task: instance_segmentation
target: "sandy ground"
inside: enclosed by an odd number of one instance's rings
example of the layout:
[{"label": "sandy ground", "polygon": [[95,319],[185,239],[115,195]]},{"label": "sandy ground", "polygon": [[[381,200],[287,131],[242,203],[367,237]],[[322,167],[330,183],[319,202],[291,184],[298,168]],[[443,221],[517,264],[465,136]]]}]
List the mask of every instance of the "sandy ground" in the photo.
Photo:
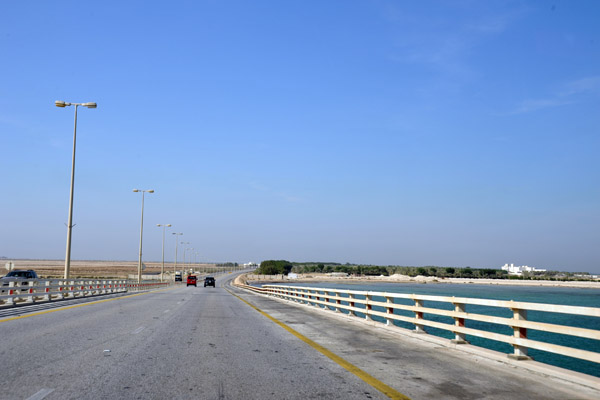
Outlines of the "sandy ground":
[{"label": "sandy ground", "polygon": [[[75,261],[71,260],[70,275],[73,278],[127,278],[129,274],[137,274],[138,261]],[[14,264],[14,269],[34,269],[41,278],[61,278],[64,274],[64,260],[0,260],[0,266],[4,266],[7,262],[12,261]],[[160,262],[143,261],[146,266],[143,274],[160,274],[162,266]],[[202,270],[208,268],[215,268],[215,264],[195,264],[193,268],[196,270]],[[174,269],[174,264],[165,262],[165,273],[171,273]],[[4,269],[0,269],[0,276],[3,276],[8,271]],[[177,269],[182,270],[182,265],[178,263]]]},{"label": "sandy ground", "polygon": [[[481,284],[527,286],[553,286],[587,288],[600,288],[600,280],[592,281],[574,281],[562,282],[556,281],[481,279],[451,278],[440,278],[419,276],[413,277],[397,274],[390,276],[341,276],[341,274],[309,273],[311,274],[297,274],[297,278],[279,275],[260,275],[246,274],[245,278],[247,282],[330,282],[348,283],[377,282],[436,284],[452,283],[469,284]],[[138,261],[90,261],[72,260],[70,273],[73,278],[127,278],[129,274],[137,274]],[[0,266],[10,261],[14,262],[14,269],[34,269],[41,278],[61,278],[64,273],[64,260],[0,260]],[[143,274],[161,274],[161,262],[144,261],[146,268]],[[198,270],[214,269],[216,264],[195,264],[193,269]],[[165,262],[165,273],[171,273],[174,269],[174,264]],[[0,277],[8,271],[0,268]],[[181,270],[182,265],[178,263],[177,270]]]},{"label": "sandy ground", "polygon": [[600,288],[600,280],[592,281],[569,281],[565,282],[559,281],[528,280],[478,279],[454,278],[440,278],[420,276],[412,277],[397,274],[390,276],[341,276],[334,274],[327,274],[312,273],[308,274],[297,274],[297,278],[292,278],[280,275],[259,275],[247,274],[245,278],[247,282],[263,282],[267,281],[274,282],[333,282],[346,283],[381,282],[404,283],[439,284],[451,283],[464,284],[481,284],[502,285],[525,286],[545,286],[566,287],[589,288]]}]

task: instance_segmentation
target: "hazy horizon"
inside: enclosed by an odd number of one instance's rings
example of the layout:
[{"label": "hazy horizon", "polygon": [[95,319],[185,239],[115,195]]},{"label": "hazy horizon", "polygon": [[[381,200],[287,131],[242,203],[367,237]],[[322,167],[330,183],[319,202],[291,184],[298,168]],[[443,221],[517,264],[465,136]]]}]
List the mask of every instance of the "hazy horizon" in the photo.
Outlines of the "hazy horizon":
[{"label": "hazy horizon", "polygon": [[[313,264],[336,265],[364,265],[388,267],[437,267],[444,268],[448,267],[459,268],[483,268],[500,269],[502,266],[494,267],[462,266],[450,265],[415,265],[387,264],[383,265],[379,264],[359,263],[346,262],[346,263],[330,261],[305,261],[285,260],[297,264]],[[71,259],[71,262],[118,262],[137,263],[139,259]],[[248,261],[242,262],[233,260],[225,261],[209,261],[195,262],[191,261],[192,265],[213,264],[238,263],[239,266],[249,263],[254,263],[258,265],[265,260],[255,261]],[[64,259],[32,258],[13,258],[0,256],[0,260],[8,262],[11,261],[43,261],[64,262]],[[151,260],[143,258],[143,263],[161,264],[163,260]],[[586,270],[575,271],[550,270],[561,272],[576,272],[597,274]],[[164,264],[174,264],[174,259],[170,260],[165,259]],[[20,269],[25,267],[16,265],[14,269]],[[183,261],[179,259],[178,264],[182,264]],[[189,258],[186,264],[190,264]]]}]

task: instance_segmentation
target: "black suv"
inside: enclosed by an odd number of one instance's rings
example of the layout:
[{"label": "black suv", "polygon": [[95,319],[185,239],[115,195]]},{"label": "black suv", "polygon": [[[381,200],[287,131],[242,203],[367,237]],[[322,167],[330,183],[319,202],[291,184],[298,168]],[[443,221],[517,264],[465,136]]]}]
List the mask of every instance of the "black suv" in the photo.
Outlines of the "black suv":
[{"label": "black suv", "polygon": [[[25,286],[28,283],[27,280],[33,279],[38,279],[36,272],[32,270],[13,270],[9,272],[4,277],[0,278],[0,286],[9,286],[11,281],[16,283],[20,282],[21,286]],[[4,290],[0,291],[4,293]]]},{"label": "black suv", "polygon": [[38,279],[36,272],[32,270],[13,270],[8,273],[4,277],[0,278],[4,285],[8,285],[7,281],[8,282],[13,281],[20,281],[26,279]]},{"label": "black suv", "polygon": [[207,278],[206,276],[204,283],[204,287],[208,286],[212,286],[215,287],[215,281],[214,277],[212,277],[208,276]]}]

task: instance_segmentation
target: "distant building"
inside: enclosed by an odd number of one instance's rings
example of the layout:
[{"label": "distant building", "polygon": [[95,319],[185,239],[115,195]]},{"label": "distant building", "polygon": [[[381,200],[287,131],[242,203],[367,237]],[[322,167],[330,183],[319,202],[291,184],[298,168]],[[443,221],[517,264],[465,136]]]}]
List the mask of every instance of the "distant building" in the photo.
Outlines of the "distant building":
[{"label": "distant building", "polygon": [[523,272],[545,272],[548,270],[544,269],[539,269],[527,266],[516,266],[513,264],[508,264],[508,263],[501,267],[502,270],[508,271],[509,276],[510,275],[519,275],[519,276],[523,274]]}]

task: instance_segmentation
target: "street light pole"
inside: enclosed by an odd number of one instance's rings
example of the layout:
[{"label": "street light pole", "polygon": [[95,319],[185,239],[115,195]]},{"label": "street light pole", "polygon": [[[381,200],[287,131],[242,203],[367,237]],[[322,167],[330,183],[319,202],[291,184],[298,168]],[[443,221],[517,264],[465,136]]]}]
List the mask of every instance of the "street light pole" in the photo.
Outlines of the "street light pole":
[{"label": "street light pole", "polygon": [[139,250],[138,274],[138,284],[140,284],[142,280],[142,249],[143,229],[143,224],[144,202],[144,196],[146,192],[149,193],[154,193],[154,190],[145,190],[133,189],[133,192],[142,192],[141,215],[140,239]]},{"label": "street light pole", "polygon": [[174,278],[175,280],[175,276],[177,265],[177,259],[178,241],[178,236],[180,236],[184,234],[182,233],[173,233],[171,234],[176,235],[176,248],[175,255],[174,272]]},{"label": "street light pole", "polygon": [[[189,257],[189,261],[188,265],[190,269],[193,269],[192,261],[192,257],[193,253],[192,255],[193,252],[190,252]],[[187,250],[192,250],[192,251],[195,249],[193,248]]]},{"label": "street light pole", "polygon": [[164,248],[165,240],[165,233],[166,227],[171,227],[171,224],[157,224],[157,227],[163,227],[162,249],[162,261],[161,278],[161,282],[163,282],[164,272],[164,252],[165,246]]},{"label": "street light pole", "polygon": [[[183,253],[183,272],[185,272],[186,264],[186,250],[187,250],[184,246]],[[179,244],[186,245],[190,244],[190,242],[182,242]]]},{"label": "street light pole", "polygon": [[69,279],[70,270],[71,248],[71,241],[73,209],[74,186],[75,166],[76,142],[77,114],[77,110],[79,105],[89,108],[96,108],[97,104],[92,102],[84,103],[72,103],[61,101],[55,101],[55,106],[62,108],[73,105],[75,106],[74,129],[73,141],[72,164],[69,207],[68,225],[65,262],[64,280]]}]

